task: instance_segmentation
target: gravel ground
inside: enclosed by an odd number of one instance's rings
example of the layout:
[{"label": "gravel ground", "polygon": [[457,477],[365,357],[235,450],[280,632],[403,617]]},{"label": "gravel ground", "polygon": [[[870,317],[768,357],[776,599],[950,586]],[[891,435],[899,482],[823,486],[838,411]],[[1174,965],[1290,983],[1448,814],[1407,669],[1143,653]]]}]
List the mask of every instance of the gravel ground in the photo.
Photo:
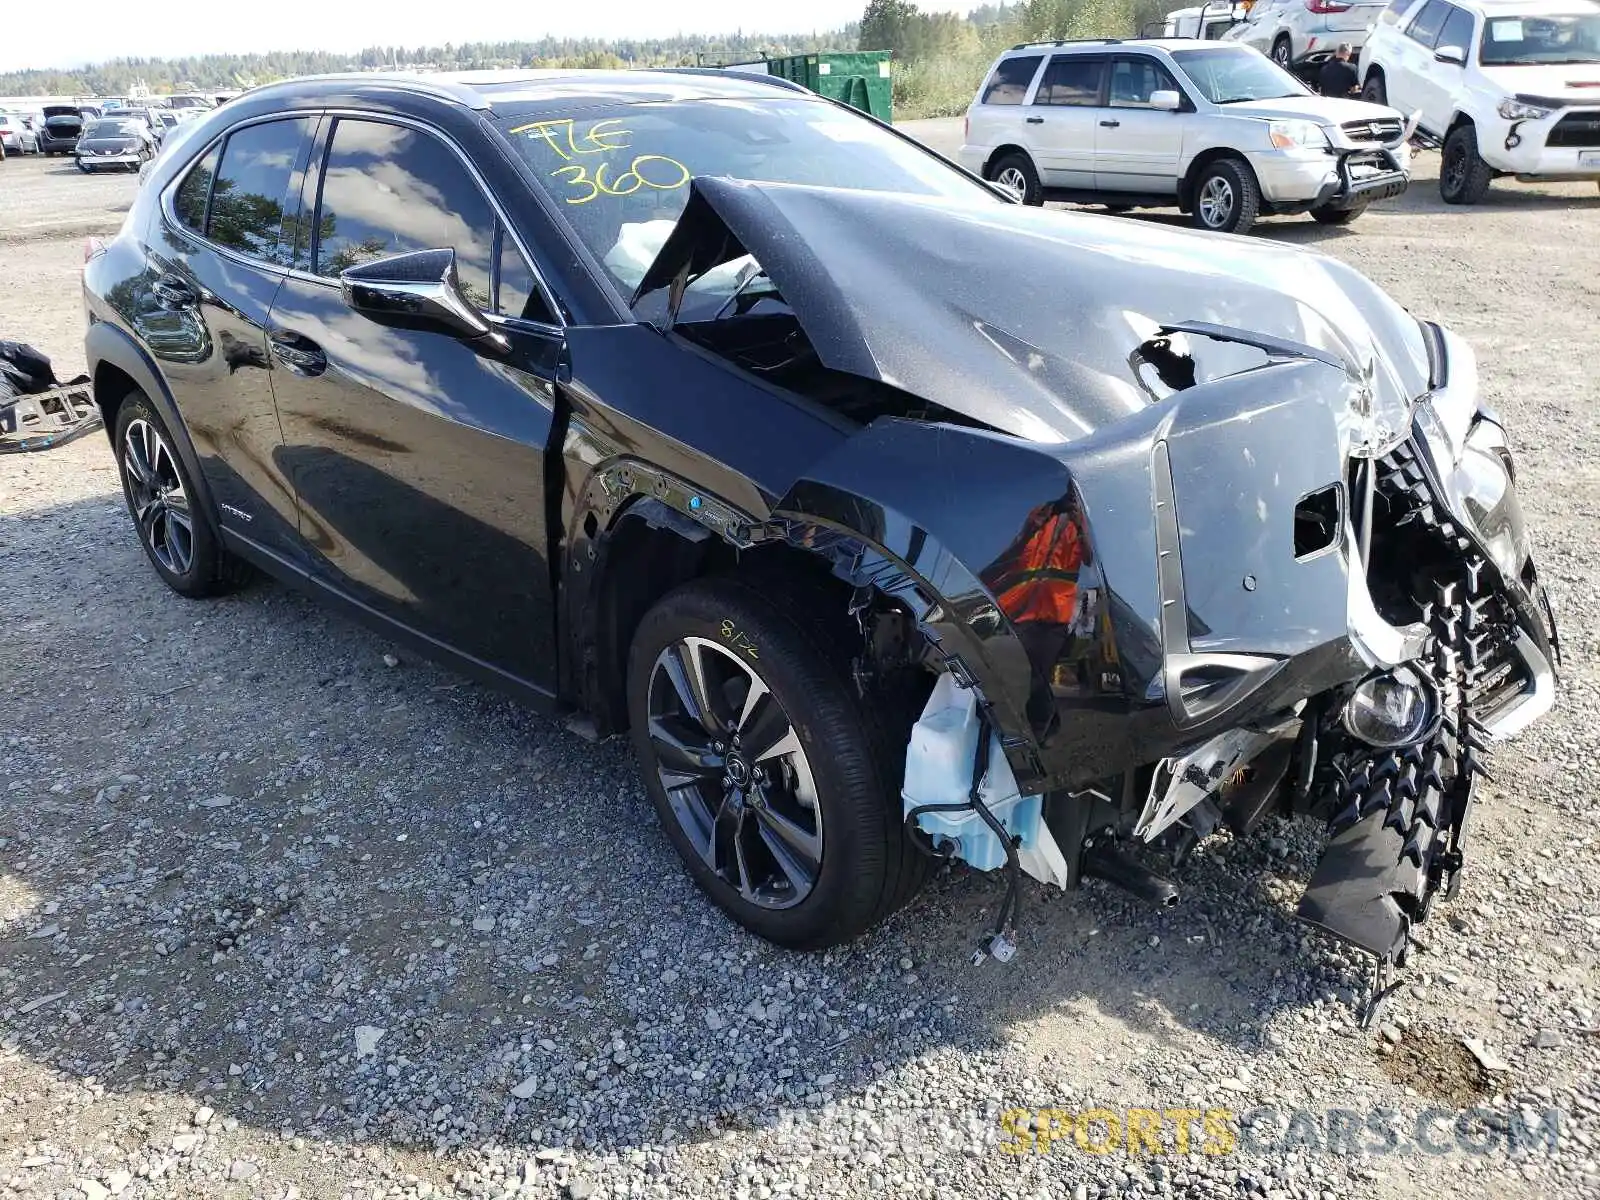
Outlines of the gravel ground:
[{"label": "gravel ground", "polygon": [[[679,870],[621,744],[595,746],[264,581],[220,602],[189,603],[165,591],[138,551],[103,438],[0,463],[0,1190],[60,1197],[785,1196],[1593,1196],[1600,1192],[1599,876],[1592,777],[1600,764],[1596,413],[1593,404],[1600,204],[1593,188],[1501,186],[1471,212],[1440,206],[1427,156],[1415,193],[1337,233],[1302,220],[1266,222],[1264,236],[1309,243],[1357,264],[1419,313],[1444,319],[1477,344],[1488,394],[1517,434],[1523,486],[1566,637],[1565,695],[1556,714],[1494,757],[1462,897],[1438,912],[1377,1029],[1357,1028],[1363,964],[1291,919],[1318,850],[1317,829],[1278,822],[1248,840],[1213,839],[1184,871],[1181,907],[1154,913],[1094,882],[1072,897],[1028,888],[1021,951],[1011,965],[968,966],[967,954],[1002,893],[998,879],[961,872],[937,880],[913,908],[841,952],[801,957],[755,941],[716,915]],[[56,161],[0,164],[0,335],[35,341],[67,376],[81,369],[80,235],[115,228],[132,179],[83,179]],[[1073,1112],[1143,1108],[1257,1111],[1263,1131],[1232,1146],[1195,1128],[1184,1154],[1165,1125],[1166,1154],[1103,1148],[1103,1124],[1063,1131]],[[1562,1113],[1559,1138],[1507,1151],[1551,1109]],[[1434,1112],[1438,1155],[1415,1145],[1416,1115]],[[1048,1110],[1034,1122],[1062,1140],[1037,1141],[1009,1109]],[[1404,1135],[1380,1153],[1386,1120]],[[1488,1072],[1461,1039],[1478,1039]]]}]

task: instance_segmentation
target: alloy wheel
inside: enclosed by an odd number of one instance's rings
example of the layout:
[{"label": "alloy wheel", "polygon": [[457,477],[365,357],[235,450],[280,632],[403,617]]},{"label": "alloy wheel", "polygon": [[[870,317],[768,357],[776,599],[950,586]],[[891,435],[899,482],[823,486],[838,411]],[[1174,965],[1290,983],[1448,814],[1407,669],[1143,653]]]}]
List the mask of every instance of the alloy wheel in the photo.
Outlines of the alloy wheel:
[{"label": "alloy wheel", "polygon": [[1022,171],[1016,167],[1007,167],[997,174],[995,181],[998,185],[1014,193],[1020,198],[1025,196],[1027,191],[1027,181]]},{"label": "alloy wheel", "polygon": [[1465,147],[1458,140],[1446,147],[1443,166],[1444,184],[1451,191],[1459,191],[1464,188],[1467,171],[1468,159]]},{"label": "alloy wheel", "polygon": [[1292,49],[1286,40],[1277,42],[1273,47],[1272,58],[1282,68],[1287,69],[1291,66]]},{"label": "alloy wheel", "polygon": [[194,560],[193,514],[174,455],[161,433],[149,421],[138,419],[129,423],[124,438],[122,461],[133,510],[141,534],[154,557],[166,569],[176,575],[188,575]]},{"label": "alloy wheel", "polygon": [[1226,226],[1232,215],[1236,202],[1233,188],[1228,180],[1217,174],[1207,179],[1201,189],[1198,204],[1202,221],[1210,228],[1220,229]]},{"label": "alloy wheel", "polygon": [[805,900],[817,882],[823,854],[822,814],[811,766],[790,719],[747,659],[707,639],[688,635],[664,648],[652,668],[647,701],[648,737],[655,755],[657,774],[678,825],[710,870],[754,906],[775,909],[791,908]]}]

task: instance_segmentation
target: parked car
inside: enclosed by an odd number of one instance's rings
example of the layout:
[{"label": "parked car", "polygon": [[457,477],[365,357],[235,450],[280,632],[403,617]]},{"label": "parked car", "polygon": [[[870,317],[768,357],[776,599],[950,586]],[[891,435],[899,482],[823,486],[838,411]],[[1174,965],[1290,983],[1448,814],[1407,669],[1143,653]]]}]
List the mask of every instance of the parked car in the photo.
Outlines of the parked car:
[{"label": "parked car", "polygon": [[1333,56],[1341,42],[1359,51],[1371,27],[1385,8],[1389,0],[1257,0],[1242,20],[1227,31],[1224,39],[1246,44],[1270,56],[1275,63],[1289,71],[1313,66]]},{"label": "parked car", "polygon": [[117,115],[91,122],[80,137],[75,152],[76,166],[86,173],[112,168],[136,171],[156,154],[157,144],[145,120]]},{"label": "parked car", "polygon": [[1022,44],[999,56],[968,110],[959,158],[964,167],[1017,193],[1027,205],[1054,199],[1105,203],[1113,208],[1178,206],[1206,230],[1243,234],[1259,215],[1308,212],[1321,223],[1343,225],[1355,220],[1371,202],[1403,194],[1408,184],[1410,164],[1406,122],[1398,111],[1356,100],[1320,97],[1253,49],[1224,42],[1155,39]]},{"label": "parked car", "polygon": [[[1008,957],[1021,874],[1064,887],[1098,874],[1166,902],[1175,888],[1118,848],[1158,841],[1181,853],[1225,820],[1247,831],[1271,813],[1306,813],[1335,830],[1301,914],[1390,962],[1456,874],[1479,744],[1527,725],[1552,703],[1554,628],[1517,503],[1506,431],[1479,396],[1472,352],[1452,333],[1411,315],[1347,265],[1291,247],[1025,207],[885,125],[778,78],[690,71],[304,79],[263,87],[208,115],[154,166],[119,234],[85,262],[86,358],[140,542],[157,577],[185,598],[228,591],[254,566],[308,589],[412,646],[542,707],[579,714],[597,735],[629,730],[650,799],[691,875],[716,903],[757,934],[796,948],[837,944],[906,902],[938,861],[1003,871],[1011,885],[985,950]],[[621,838],[635,814],[613,797]]]},{"label": "parked car", "polygon": [[1487,194],[1493,179],[1600,181],[1600,5],[1591,0],[1401,0],[1393,7],[1398,20],[1380,23],[1364,49],[1360,64],[1364,96],[1418,109],[1422,131],[1443,144],[1439,191],[1448,204],[1475,204]]},{"label": "parked car", "polygon": [[43,110],[44,117],[39,139],[40,148],[48,156],[65,155],[73,153],[83,129],[84,117],[82,112],[77,106],[46,106]]},{"label": "parked car", "polygon": [[215,101],[206,96],[198,94],[176,94],[164,97],[164,102],[167,107],[177,110],[205,111],[215,107]]},{"label": "parked car", "polygon": [[0,146],[9,154],[20,155],[39,152],[39,144],[38,137],[28,126],[21,115],[16,113],[0,113]]},{"label": "parked car", "polygon": [[1247,4],[1222,2],[1182,8],[1168,12],[1163,20],[1149,22],[1141,30],[1141,35],[1146,37],[1189,38],[1200,40],[1219,40],[1248,13]]}]

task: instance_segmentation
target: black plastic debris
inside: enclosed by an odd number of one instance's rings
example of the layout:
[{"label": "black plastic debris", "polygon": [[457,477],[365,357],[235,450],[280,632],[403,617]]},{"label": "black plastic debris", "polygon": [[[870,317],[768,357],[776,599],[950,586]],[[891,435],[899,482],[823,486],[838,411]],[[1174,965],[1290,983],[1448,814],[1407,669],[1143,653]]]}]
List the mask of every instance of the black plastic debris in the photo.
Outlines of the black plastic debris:
[{"label": "black plastic debris", "polygon": [[0,339],[0,454],[36,451],[63,444],[102,427],[102,418],[94,400],[87,375],[63,383],[55,378],[49,357],[28,344]]}]

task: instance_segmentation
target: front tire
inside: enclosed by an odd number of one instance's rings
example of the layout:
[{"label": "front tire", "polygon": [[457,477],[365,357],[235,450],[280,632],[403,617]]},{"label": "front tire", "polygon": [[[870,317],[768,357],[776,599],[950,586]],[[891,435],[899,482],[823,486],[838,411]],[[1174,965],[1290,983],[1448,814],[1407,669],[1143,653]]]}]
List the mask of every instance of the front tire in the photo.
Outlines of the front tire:
[{"label": "front tire", "polygon": [[1349,225],[1364,213],[1367,207],[1367,203],[1359,203],[1351,207],[1342,209],[1334,209],[1326,206],[1309,210],[1314,220],[1321,224],[1332,226],[1342,226]]},{"label": "front tire", "polygon": [[1195,225],[1207,231],[1243,234],[1252,227],[1258,216],[1261,199],[1259,187],[1249,166],[1237,159],[1225,158],[1209,164],[1195,180],[1191,216]]},{"label": "front tire", "polygon": [[1024,205],[1039,206],[1043,203],[1042,188],[1037,172],[1029,156],[1019,152],[1013,152],[1002,156],[991,165],[987,178],[1016,193]]},{"label": "front tire", "polygon": [[1372,72],[1362,87],[1361,97],[1365,102],[1381,105],[1387,105],[1386,83],[1382,74],[1378,72]]},{"label": "front tire", "polygon": [[187,598],[203,598],[233,590],[249,576],[248,567],[224,548],[211,525],[195,507],[195,489],[167,427],[143,393],[135,390],[124,398],[117,412],[115,444],[125,498],[142,546],[158,574],[172,590]]},{"label": "front tire", "polygon": [[806,603],[806,589],[754,588],[736,578],[694,581],[668,594],[644,617],[631,646],[626,687],[633,744],[657,816],[696,883],[731,917],[756,935],[792,949],[820,949],[850,940],[907,902],[925,880],[930,861],[916,850],[904,831],[898,800],[904,755],[911,717],[884,719],[893,706],[862,703],[850,682],[848,653],[820,603]]},{"label": "front tire", "polygon": [[1493,169],[1479,156],[1475,127],[1462,124],[1450,132],[1443,145],[1440,178],[1440,194],[1445,203],[1457,205],[1473,205],[1482,200],[1489,190],[1493,177]]}]

